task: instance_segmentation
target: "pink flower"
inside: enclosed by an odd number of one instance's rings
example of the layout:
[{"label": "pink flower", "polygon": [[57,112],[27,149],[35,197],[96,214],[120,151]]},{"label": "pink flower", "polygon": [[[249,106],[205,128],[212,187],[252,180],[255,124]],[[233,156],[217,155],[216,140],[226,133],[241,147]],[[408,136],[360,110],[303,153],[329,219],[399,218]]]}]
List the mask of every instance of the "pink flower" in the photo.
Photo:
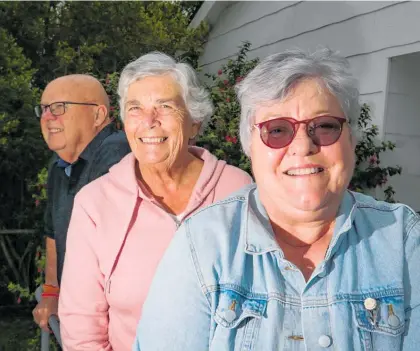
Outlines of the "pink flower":
[{"label": "pink flower", "polygon": [[235,144],[238,142],[236,141],[238,141],[236,136],[232,138],[231,137],[231,142]]},{"label": "pink flower", "polygon": [[219,76],[222,75],[223,71],[222,73],[222,70],[218,70],[218,74]]},{"label": "pink flower", "polygon": [[42,272],[42,269],[39,267],[38,266],[37,272],[40,273]]},{"label": "pink flower", "polygon": [[40,204],[40,201],[41,200],[37,199],[35,201],[35,205],[37,208]]},{"label": "pink flower", "polygon": [[110,109],[110,111],[114,111],[115,109],[115,107],[111,106]]},{"label": "pink flower", "polygon": [[225,137],[225,140],[228,142],[232,142],[232,140],[231,135],[230,137],[229,135]]},{"label": "pink flower", "polygon": [[229,83],[229,81],[228,80],[224,80],[223,82],[225,86],[226,84],[226,87]]},{"label": "pink flower", "polygon": [[18,297],[17,302],[19,305],[21,303],[21,299],[22,298]]},{"label": "pink flower", "polygon": [[238,83],[242,81],[243,79],[244,78],[240,76],[236,78],[236,83]]}]

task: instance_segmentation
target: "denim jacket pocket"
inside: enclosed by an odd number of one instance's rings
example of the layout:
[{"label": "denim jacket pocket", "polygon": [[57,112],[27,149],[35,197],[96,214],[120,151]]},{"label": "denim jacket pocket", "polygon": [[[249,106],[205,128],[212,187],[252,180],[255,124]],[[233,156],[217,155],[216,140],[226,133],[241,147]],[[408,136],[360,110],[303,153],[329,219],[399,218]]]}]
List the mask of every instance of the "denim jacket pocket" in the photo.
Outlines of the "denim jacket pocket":
[{"label": "denim jacket pocket", "polygon": [[387,351],[400,349],[402,340],[402,335],[405,329],[405,316],[404,299],[403,294],[398,292],[398,289],[392,289],[388,291],[384,290],[360,296],[360,300],[351,302],[358,330],[366,351],[376,350]]},{"label": "denim jacket pocket", "polygon": [[[267,304],[267,299],[256,298],[255,296],[240,293],[234,290],[223,290],[219,292],[217,308],[214,314],[214,319],[217,324],[212,343],[211,350],[224,351],[224,350],[247,351],[254,350],[262,318],[265,312]],[[226,343],[226,338],[231,341]],[[232,347],[227,349],[226,347]]]}]

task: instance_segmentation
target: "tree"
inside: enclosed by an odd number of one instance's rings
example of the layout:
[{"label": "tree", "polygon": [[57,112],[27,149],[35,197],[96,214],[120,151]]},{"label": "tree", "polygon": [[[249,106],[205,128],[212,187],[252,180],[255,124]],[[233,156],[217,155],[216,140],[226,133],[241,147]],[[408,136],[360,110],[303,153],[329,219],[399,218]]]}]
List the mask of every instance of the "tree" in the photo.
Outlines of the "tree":
[{"label": "tree", "polygon": [[191,17],[197,9],[199,2],[186,3],[182,2],[64,2],[20,2],[0,3],[0,27],[7,28],[17,42],[24,50],[24,54],[32,60],[33,68],[38,69],[33,81],[36,86],[42,88],[55,77],[72,73],[90,73],[103,78],[107,73],[119,71],[130,61],[149,51],[159,50],[172,55],[181,54],[195,65],[207,33],[207,26],[203,23],[197,28],[187,28]]},{"label": "tree", "polygon": [[[23,50],[17,45],[15,41],[4,29],[0,29],[0,41],[1,45],[0,56],[0,158],[0,229],[9,228],[32,228],[36,227],[38,211],[28,184],[36,181],[38,170],[37,165],[44,165],[47,160],[47,153],[39,129],[39,123],[33,115],[33,106],[39,95],[39,91],[32,87],[31,81],[35,70],[31,68],[31,63],[23,54]],[[2,270],[4,276],[1,280],[2,284],[7,284],[10,277],[15,281],[23,285],[28,285],[30,281],[30,270],[31,254],[37,242],[28,237],[17,240],[10,236],[0,235],[0,266],[7,267]]]}]

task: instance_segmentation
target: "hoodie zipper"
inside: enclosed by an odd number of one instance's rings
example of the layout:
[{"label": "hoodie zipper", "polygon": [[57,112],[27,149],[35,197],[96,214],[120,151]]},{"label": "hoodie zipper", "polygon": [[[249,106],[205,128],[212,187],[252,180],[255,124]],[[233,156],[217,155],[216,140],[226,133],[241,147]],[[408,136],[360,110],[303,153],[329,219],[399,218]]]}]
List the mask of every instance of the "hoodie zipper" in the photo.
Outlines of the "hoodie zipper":
[{"label": "hoodie zipper", "polygon": [[[179,228],[183,221],[185,217],[181,220],[179,222],[175,217],[177,216],[173,216],[166,211],[157,203],[153,201],[151,202],[156,205],[158,207],[164,212],[173,220],[175,224],[176,230]],[[111,290],[111,279],[112,271],[108,279],[106,280],[104,288],[104,293],[105,295],[109,295]]]}]

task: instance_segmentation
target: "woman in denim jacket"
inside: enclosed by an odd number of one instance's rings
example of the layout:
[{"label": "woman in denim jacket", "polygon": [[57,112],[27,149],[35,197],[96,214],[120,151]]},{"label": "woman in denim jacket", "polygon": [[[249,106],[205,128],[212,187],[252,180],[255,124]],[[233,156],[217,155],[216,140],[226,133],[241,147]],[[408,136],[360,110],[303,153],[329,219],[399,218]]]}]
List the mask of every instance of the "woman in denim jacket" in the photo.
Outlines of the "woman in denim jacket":
[{"label": "woman in denim jacket", "polygon": [[270,56],[260,63],[236,88],[241,106],[240,136],[244,151],[251,159],[256,183],[190,217],[179,230],[160,264],[146,302],[133,349],[144,351],[201,350],[224,351],[255,350],[260,351],[311,350],[368,351],[420,350],[420,217],[406,205],[380,202],[370,197],[347,190],[355,165],[355,137],[350,125],[355,125],[359,110],[357,84],[348,71],[346,60],[326,48],[310,53],[296,50]]}]

